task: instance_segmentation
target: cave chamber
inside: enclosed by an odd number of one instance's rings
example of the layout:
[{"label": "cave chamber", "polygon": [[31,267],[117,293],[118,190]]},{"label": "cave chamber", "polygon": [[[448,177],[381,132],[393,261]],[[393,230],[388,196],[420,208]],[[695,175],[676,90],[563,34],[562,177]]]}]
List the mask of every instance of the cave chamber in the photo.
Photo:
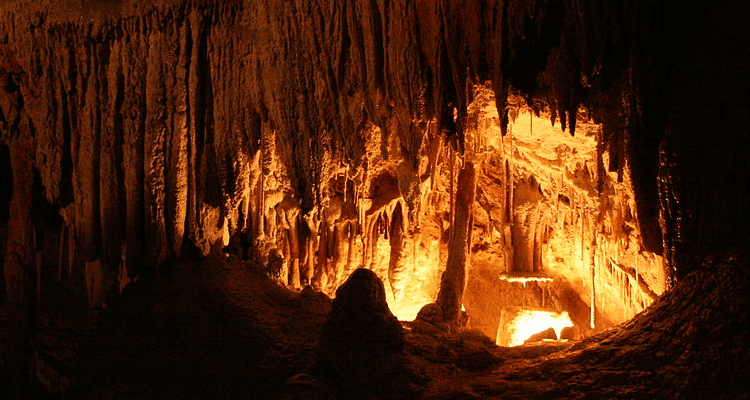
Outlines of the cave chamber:
[{"label": "cave chamber", "polygon": [[[222,390],[228,399],[252,393],[280,399],[289,388],[345,398],[374,393],[389,399],[388,382],[403,382],[409,397],[519,398],[634,397],[747,394],[748,329],[732,330],[748,321],[747,254],[741,251],[750,217],[748,46],[748,4],[718,0],[703,10],[676,2],[517,1],[179,1],[13,1],[0,4],[0,324],[1,394],[90,398],[208,397]],[[343,299],[380,316],[392,337],[350,382],[321,365],[322,356],[338,359],[335,350],[316,348],[322,328],[349,319]],[[357,304],[357,284],[371,305]],[[324,337],[371,336],[324,332]],[[293,375],[308,364],[310,375]],[[383,348],[393,352],[371,360]]]}]

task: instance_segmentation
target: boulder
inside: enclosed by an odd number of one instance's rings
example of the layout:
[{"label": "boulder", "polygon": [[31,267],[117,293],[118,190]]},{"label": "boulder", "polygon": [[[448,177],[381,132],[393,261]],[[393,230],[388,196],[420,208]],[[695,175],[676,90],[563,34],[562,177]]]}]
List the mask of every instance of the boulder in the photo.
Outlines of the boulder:
[{"label": "boulder", "polygon": [[315,373],[335,383],[344,395],[349,398],[360,398],[365,395],[378,394],[390,397],[399,373],[403,368],[405,339],[402,326],[388,308],[383,284],[376,274],[366,269],[357,269],[336,292],[336,296],[331,305],[331,309],[321,333],[318,351],[318,359]]},{"label": "boulder", "polygon": [[398,320],[388,308],[383,284],[374,272],[366,269],[357,269],[336,292],[336,296],[331,305],[331,310],[323,327],[319,347],[319,361],[340,374],[346,373],[350,368],[361,368],[363,364],[386,356],[404,352],[404,332]]},{"label": "boulder", "polygon": [[554,329],[550,327],[550,328],[532,335],[524,341],[524,344],[528,344],[542,341],[546,339],[554,340],[558,338]]},{"label": "boulder", "polygon": [[560,335],[560,339],[575,341],[581,340],[581,338],[582,338],[580,329],[577,325],[573,327],[567,327],[563,328]]}]

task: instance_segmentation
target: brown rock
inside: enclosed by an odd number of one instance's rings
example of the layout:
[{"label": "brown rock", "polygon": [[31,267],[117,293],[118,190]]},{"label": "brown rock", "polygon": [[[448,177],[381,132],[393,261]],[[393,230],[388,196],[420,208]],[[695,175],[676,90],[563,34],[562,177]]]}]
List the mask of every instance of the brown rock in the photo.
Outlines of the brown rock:
[{"label": "brown rock", "polygon": [[404,336],[402,327],[387,305],[383,284],[374,272],[366,269],[357,269],[337,291],[321,335],[319,356],[321,362],[329,365],[337,370],[347,367],[361,368],[363,361],[402,352],[404,345]]},{"label": "brown rock", "polygon": [[311,375],[304,373],[300,373],[286,380],[285,400],[331,400],[336,399],[336,393],[335,389],[325,382]]},{"label": "brown rock", "polygon": [[575,341],[580,340],[581,340],[581,335],[580,328],[576,326],[572,327],[567,327],[562,330],[560,335],[560,339],[571,340]]},{"label": "brown rock", "polygon": [[546,339],[550,339],[553,340],[557,339],[557,335],[553,328],[549,328],[545,330],[534,334],[524,341],[524,344],[528,344],[542,341]]},{"label": "brown rock", "polygon": [[390,380],[390,373],[382,368],[393,370],[393,365],[404,349],[404,334],[400,323],[388,308],[383,284],[374,272],[366,269],[357,269],[337,291],[329,314],[322,331],[318,352],[318,372],[325,377],[330,378],[345,392],[355,392],[381,388]]}]

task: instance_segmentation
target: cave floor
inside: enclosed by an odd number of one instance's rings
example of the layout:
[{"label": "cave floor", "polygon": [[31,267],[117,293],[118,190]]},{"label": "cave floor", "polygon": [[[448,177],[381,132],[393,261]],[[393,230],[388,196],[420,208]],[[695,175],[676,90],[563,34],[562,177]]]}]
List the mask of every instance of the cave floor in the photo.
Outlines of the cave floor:
[{"label": "cave floor", "polygon": [[80,356],[69,397],[97,399],[113,398],[126,399],[153,398],[280,398],[286,378],[301,370],[312,361],[317,337],[330,306],[328,299],[314,296],[303,301],[299,295],[282,288],[247,266],[206,261],[199,264],[186,262],[176,264],[154,281],[128,288],[114,306],[103,312]]},{"label": "cave floor", "polygon": [[[405,322],[408,378],[421,388],[422,397],[432,399],[528,398],[747,398],[750,394],[749,278],[742,272],[750,259],[746,253],[732,254],[689,277],[633,320],[578,343],[546,342],[512,348],[497,347],[489,339],[473,331],[450,332],[417,322]],[[314,359],[316,342],[330,306],[330,299],[313,291],[293,292],[279,286],[249,264],[206,261],[176,263],[150,282],[133,284],[112,306],[102,312],[80,349],[67,398],[101,399],[200,398],[237,398],[284,399],[286,379],[309,368]]]}]

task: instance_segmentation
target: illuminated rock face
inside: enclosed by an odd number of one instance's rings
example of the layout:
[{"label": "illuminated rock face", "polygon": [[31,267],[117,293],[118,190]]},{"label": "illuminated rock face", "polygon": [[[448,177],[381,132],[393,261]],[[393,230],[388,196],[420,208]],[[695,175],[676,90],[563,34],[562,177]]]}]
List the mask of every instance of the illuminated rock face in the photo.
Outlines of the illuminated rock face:
[{"label": "illuminated rock face", "polygon": [[[466,161],[475,165],[477,191],[467,235],[469,270],[464,304],[478,326],[491,326],[501,306],[496,300],[500,274],[548,276],[568,288],[592,311],[588,325],[601,326],[625,320],[648,305],[674,279],[689,271],[710,247],[738,236],[750,221],[746,165],[747,131],[746,91],[737,89],[731,72],[743,66],[741,57],[730,68],[690,53],[670,52],[680,42],[699,54],[732,50],[729,31],[718,26],[713,33],[724,48],[699,39],[702,16],[685,20],[679,15],[611,5],[583,7],[577,2],[475,1],[242,2],[238,1],[84,2],[84,12],[67,10],[65,2],[17,1],[0,4],[0,153],[3,157],[2,216],[8,234],[3,247],[5,297],[20,309],[45,296],[49,282],[69,279],[85,291],[90,307],[99,308],[128,283],[156,271],[163,262],[182,256],[222,255],[222,250],[263,262],[282,282],[296,288],[309,284],[331,295],[358,266],[370,269],[383,279],[388,300],[396,316],[408,319],[437,296],[457,212],[457,175]],[[519,91],[544,119],[525,113],[511,89]],[[703,68],[722,80],[703,84]],[[705,110],[690,99],[711,99]],[[549,119],[566,131],[549,131]],[[715,143],[716,152],[701,152]]]},{"label": "illuminated rock face", "polygon": [[553,330],[553,336],[547,339],[560,339],[562,330],[565,328],[574,326],[569,317],[567,312],[557,313],[534,310],[522,309],[508,316],[503,316],[508,320],[507,324],[513,328],[504,331],[498,331],[497,344],[507,346],[517,346],[522,344],[533,335],[540,332],[545,332],[548,328]]},{"label": "illuminated rock face", "polygon": [[[666,278],[661,257],[644,249],[637,219],[633,190],[627,164],[619,171],[607,172],[611,154],[596,143],[602,127],[582,119],[578,122],[577,135],[572,137],[520,105],[520,100],[511,97],[512,112],[508,136],[501,136],[491,94],[479,88],[469,111],[477,129],[467,131],[467,157],[476,161],[479,171],[477,199],[472,238],[472,266],[465,305],[475,327],[494,338],[502,307],[544,307],[545,295],[551,312],[568,310],[576,323],[586,331],[604,328],[628,319],[648,306],[665,288]],[[542,280],[527,287],[525,280]]]},{"label": "illuminated rock face", "polygon": [[[6,246],[21,259],[7,261],[7,287],[29,285],[36,259],[27,245],[34,226],[54,250],[47,253],[57,277],[84,278],[91,307],[102,307],[111,295],[168,260],[187,254],[218,255],[223,251],[264,262],[270,274],[294,288],[309,284],[331,295],[358,266],[373,270],[384,280],[389,303],[398,317],[411,320],[422,305],[437,299],[440,277],[448,261],[456,209],[457,175],[466,161],[476,164],[478,190],[467,232],[469,278],[485,274],[534,273],[565,278],[586,304],[604,316],[603,326],[630,318],[664,290],[666,278],[652,239],[643,240],[640,225],[653,237],[654,214],[639,215],[633,183],[613,116],[591,101],[592,113],[581,116],[565,77],[549,75],[568,63],[554,50],[547,65],[534,66],[544,79],[545,118],[532,117],[517,96],[508,97],[509,82],[519,89],[528,90],[526,78],[513,72],[527,59],[522,46],[560,38],[518,36],[523,15],[536,15],[539,24],[552,23],[544,9],[506,4],[518,13],[506,21],[507,37],[499,29],[481,41],[477,35],[494,6],[437,8],[433,3],[392,4],[387,10],[374,3],[316,9],[310,4],[218,3],[154,6],[152,13],[137,9],[136,2],[89,9],[90,26],[65,25],[69,14],[63,11],[23,19],[13,18],[13,3],[4,6],[3,76],[7,83],[3,93],[4,143],[13,155],[13,172],[15,187],[10,224],[16,224]],[[27,217],[32,183],[42,207],[59,217],[40,226],[40,216]],[[465,82],[459,61],[489,81]],[[480,326],[485,310],[469,299],[467,306]],[[584,76],[594,69],[592,54],[580,54]],[[513,58],[497,52],[504,44],[520,52]],[[584,123],[588,116],[604,120],[604,127]],[[324,29],[333,29],[335,40],[321,40]],[[468,55],[464,61],[443,59],[454,53]],[[465,32],[465,36],[443,37],[440,31]],[[494,286],[473,296],[495,296]],[[551,120],[577,137],[550,127]]]}]

